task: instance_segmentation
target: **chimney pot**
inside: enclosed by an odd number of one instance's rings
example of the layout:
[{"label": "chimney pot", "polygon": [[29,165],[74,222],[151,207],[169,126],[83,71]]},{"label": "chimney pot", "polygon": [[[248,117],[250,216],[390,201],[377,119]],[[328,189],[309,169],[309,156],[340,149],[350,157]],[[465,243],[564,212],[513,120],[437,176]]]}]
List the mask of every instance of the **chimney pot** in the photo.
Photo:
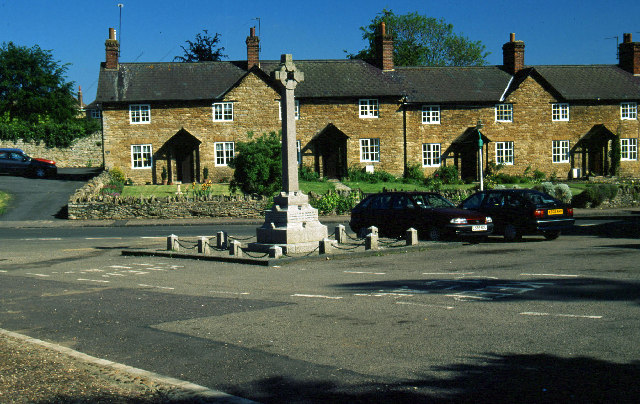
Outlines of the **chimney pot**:
[{"label": "chimney pot", "polygon": [[116,32],[115,28],[109,28],[109,39],[112,40],[116,40]]},{"label": "chimney pot", "polygon": [[510,33],[510,42],[515,42],[515,33]]},{"label": "chimney pot", "polygon": [[623,43],[619,44],[618,51],[619,49],[619,66],[624,70],[634,75],[640,75],[640,42],[632,42],[632,33],[624,33],[623,38]]},{"label": "chimney pot", "polygon": [[631,43],[632,41],[632,34],[630,33],[624,33],[623,36],[623,42],[626,43]]}]

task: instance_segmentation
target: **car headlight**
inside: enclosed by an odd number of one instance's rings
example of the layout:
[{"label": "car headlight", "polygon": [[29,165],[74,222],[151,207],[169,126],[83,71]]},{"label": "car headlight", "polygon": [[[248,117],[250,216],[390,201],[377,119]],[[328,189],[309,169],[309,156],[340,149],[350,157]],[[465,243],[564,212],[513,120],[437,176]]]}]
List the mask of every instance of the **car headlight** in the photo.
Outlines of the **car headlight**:
[{"label": "car headlight", "polygon": [[465,218],[454,218],[450,220],[450,223],[455,224],[465,224],[467,223],[467,219]]},{"label": "car headlight", "polygon": [[492,219],[491,217],[487,217],[485,218],[486,222],[487,223],[492,223]]}]

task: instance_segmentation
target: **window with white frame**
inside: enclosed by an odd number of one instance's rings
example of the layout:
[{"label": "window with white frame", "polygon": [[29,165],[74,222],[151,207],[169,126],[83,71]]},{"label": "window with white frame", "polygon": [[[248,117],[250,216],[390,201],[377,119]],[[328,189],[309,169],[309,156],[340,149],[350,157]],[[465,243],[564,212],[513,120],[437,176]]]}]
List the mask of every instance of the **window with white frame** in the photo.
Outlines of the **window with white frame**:
[{"label": "window with white frame", "polygon": [[422,124],[440,124],[440,106],[434,106],[424,105],[422,108]]},{"label": "window with white frame", "polygon": [[152,144],[143,144],[141,145],[131,145],[131,160],[133,169],[146,169],[152,167]]},{"label": "window with white frame", "polygon": [[569,140],[552,140],[552,163],[569,163]]},{"label": "window with white frame", "polygon": [[496,142],[495,144],[496,150],[495,148],[496,158],[496,164],[509,165],[513,165],[514,161],[514,144],[511,140],[507,142]]},{"label": "window with white frame", "polygon": [[422,146],[422,165],[425,167],[436,167],[440,166],[440,156],[441,148],[439,143],[424,143]]},{"label": "window with white frame", "polygon": [[131,104],[129,107],[130,124],[146,124],[150,123],[151,118],[150,117],[150,104]]},{"label": "window with white frame", "polygon": [[[300,116],[300,104],[298,100],[295,100],[294,103],[294,109],[295,119],[298,120],[299,120]],[[279,120],[282,120],[282,101],[280,101],[279,104]]]},{"label": "window with white frame", "polygon": [[360,162],[380,162],[380,142],[379,138],[368,138],[366,139],[360,139]]},{"label": "window with white frame", "polygon": [[234,156],[234,142],[214,142],[216,156],[215,161],[215,166],[227,166]]},{"label": "window with white frame", "polygon": [[359,99],[359,118],[378,118],[379,114],[379,110],[378,99]]},{"label": "window with white frame", "polygon": [[553,103],[552,106],[552,121],[569,121],[569,104],[567,103]]},{"label": "window with white frame", "polygon": [[637,118],[637,103],[635,102],[624,102],[620,104],[620,108],[621,118],[623,120],[636,120]]},{"label": "window with white frame", "polygon": [[513,122],[513,108],[512,104],[497,104],[495,107],[495,122]]},{"label": "window with white frame", "polygon": [[213,121],[233,121],[233,102],[222,102],[220,103],[213,103]]},{"label": "window with white frame", "polygon": [[632,160],[637,160],[638,158],[637,138],[620,138],[621,146],[621,160],[629,161]]}]

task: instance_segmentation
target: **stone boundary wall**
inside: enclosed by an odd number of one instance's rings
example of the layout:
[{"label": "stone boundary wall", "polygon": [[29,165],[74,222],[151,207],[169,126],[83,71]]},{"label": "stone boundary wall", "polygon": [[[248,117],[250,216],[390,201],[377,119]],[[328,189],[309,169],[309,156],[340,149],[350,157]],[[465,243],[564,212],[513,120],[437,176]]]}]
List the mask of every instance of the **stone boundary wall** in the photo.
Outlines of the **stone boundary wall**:
[{"label": "stone boundary wall", "polygon": [[21,140],[13,142],[8,140],[0,139],[0,148],[15,148],[22,149],[28,156],[47,159],[55,161],[58,168],[63,167],[98,167],[102,165],[102,137],[101,132],[97,132],[87,137],[76,140],[72,146],[68,148],[49,148],[42,142],[38,144]]},{"label": "stone boundary wall", "polygon": [[149,197],[130,197],[124,198],[99,195],[100,191],[105,184],[109,183],[111,179],[109,173],[106,171],[91,180],[70,197],[68,204],[68,219],[130,219],[211,217],[264,218],[264,210],[271,205],[273,199],[257,196],[229,196],[211,195],[197,198],[180,195],[163,198]]}]

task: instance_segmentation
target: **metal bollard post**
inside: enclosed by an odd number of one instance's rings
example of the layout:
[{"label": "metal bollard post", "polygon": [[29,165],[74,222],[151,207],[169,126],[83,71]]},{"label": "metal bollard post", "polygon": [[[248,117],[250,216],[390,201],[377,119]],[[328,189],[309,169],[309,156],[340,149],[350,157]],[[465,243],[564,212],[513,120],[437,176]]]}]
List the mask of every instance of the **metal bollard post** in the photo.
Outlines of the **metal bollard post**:
[{"label": "metal bollard post", "polygon": [[418,235],[417,230],[413,228],[409,228],[406,232],[406,244],[407,246],[416,245],[418,244]]},{"label": "metal bollard post", "polygon": [[331,250],[332,246],[331,242],[328,238],[324,238],[324,239],[319,241],[319,253],[320,255],[329,254]]},{"label": "metal bollard post", "polygon": [[337,225],[335,229],[335,235],[336,241],[340,244],[342,244],[346,242],[346,233],[345,226],[343,225]]},{"label": "metal bollard post", "polygon": [[198,253],[206,255],[210,255],[210,248],[209,239],[206,237],[202,236],[198,238]]},{"label": "metal bollard post", "polygon": [[179,251],[178,236],[177,236],[173,234],[169,236],[167,238],[167,251]]},{"label": "metal bollard post", "polygon": [[229,251],[230,255],[238,257],[242,257],[242,251],[241,244],[239,241],[235,240],[229,244]]},{"label": "metal bollard post", "polygon": [[379,249],[378,242],[378,237],[377,233],[371,233],[366,236],[365,241],[365,250],[377,250]]},{"label": "metal bollard post", "polygon": [[227,233],[223,231],[219,231],[218,233],[217,231],[217,240],[216,247],[219,249],[227,249],[228,247],[228,237]]},{"label": "metal bollard post", "polygon": [[282,247],[274,245],[269,248],[269,257],[272,258],[278,259],[279,258],[282,256]]}]

